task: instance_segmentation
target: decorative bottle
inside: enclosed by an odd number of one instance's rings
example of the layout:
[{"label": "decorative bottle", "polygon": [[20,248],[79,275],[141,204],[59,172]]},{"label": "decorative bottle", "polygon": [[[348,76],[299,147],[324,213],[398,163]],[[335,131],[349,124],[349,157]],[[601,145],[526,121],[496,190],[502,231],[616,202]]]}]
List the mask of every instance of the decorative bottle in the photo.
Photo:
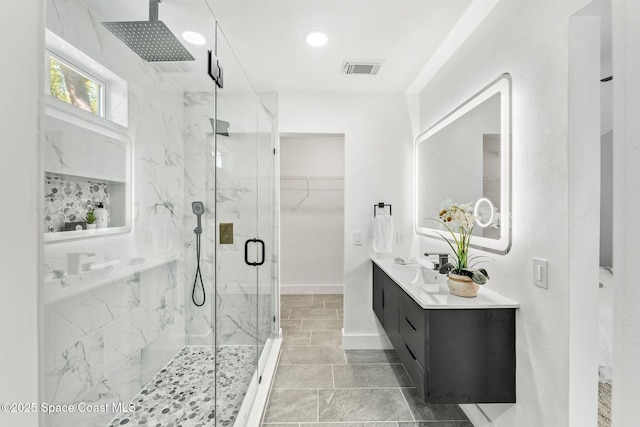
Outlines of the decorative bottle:
[{"label": "decorative bottle", "polygon": [[96,218],[95,222],[98,229],[103,228],[107,228],[109,225],[109,214],[107,210],[101,202],[95,204],[94,214]]}]

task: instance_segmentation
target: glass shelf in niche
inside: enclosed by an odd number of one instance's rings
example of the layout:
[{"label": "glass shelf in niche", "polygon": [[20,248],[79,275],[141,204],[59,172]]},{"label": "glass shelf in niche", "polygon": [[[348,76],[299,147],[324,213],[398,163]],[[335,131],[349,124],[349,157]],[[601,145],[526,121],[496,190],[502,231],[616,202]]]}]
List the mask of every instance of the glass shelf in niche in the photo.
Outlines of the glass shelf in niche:
[{"label": "glass shelf in niche", "polygon": [[[124,233],[130,231],[131,215],[131,141],[124,129],[98,118],[88,120],[84,117],[79,117],[67,109],[48,104],[45,110],[44,127],[44,219],[44,242],[51,242]],[[109,214],[109,226],[105,228],[86,229],[86,215],[90,209],[94,209],[102,204]]]}]

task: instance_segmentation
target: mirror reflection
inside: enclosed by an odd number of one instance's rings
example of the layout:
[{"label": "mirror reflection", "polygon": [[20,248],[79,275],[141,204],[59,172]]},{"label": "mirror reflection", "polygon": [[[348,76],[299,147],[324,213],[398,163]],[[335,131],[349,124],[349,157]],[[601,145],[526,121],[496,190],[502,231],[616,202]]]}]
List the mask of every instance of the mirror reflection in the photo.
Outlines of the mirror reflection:
[{"label": "mirror reflection", "polygon": [[454,203],[470,203],[474,208],[474,213],[477,219],[473,232],[473,246],[504,253],[508,251],[510,244],[509,216],[510,212],[510,131],[509,78],[505,75],[473,97],[417,139],[415,152],[416,160],[416,231],[423,235],[439,237],[440,226],[434,219],[441,210]]}]

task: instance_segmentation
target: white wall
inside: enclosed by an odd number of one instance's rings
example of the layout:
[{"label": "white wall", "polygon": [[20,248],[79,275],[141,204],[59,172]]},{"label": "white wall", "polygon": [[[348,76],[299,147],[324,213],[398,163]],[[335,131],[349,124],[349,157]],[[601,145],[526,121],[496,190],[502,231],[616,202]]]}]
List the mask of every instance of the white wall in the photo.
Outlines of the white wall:
[{"label": "white wall", "polygon": [[613,427],[623,427],[637,424],[638,403],[640,399],[640,371],[637,363],[640,358],[640,311],[638,307],[640,296],[637,268],[639,251],[637,243],[640,239],[640,228],[637,220],[640,204],[637,194],[637,186],[640,181],[640,152],[637,147],[640,136],[640,53],[640,3],[636,0],[620,0],[612,3],[613,28],[614,110],[614,234],[613,262],[615,266],[615,284],[616,290],[614,316],[613,413]]},{"label": "white wall", "polygon": [[[281,93],[279,97],[279,129],[281,133],[329,133],[345,135],[345,179],[344,280],[345,312],[343,346],[347,348],[379,348],[389,344],[371,309],[372,300],[371,229],[373,222],[373,205],[381,201],[392,204],[395,230],[403,233],[405,240],[403,245],[394,244],[394,255],[408,255],[412,225],[412,152],[413,140],[407,107],[402,94],[381,94]],[[352,235],[353,231],[361,231],[364,238],[363,246],[352,245]]]},{"label": "white wall", "polygon": [[613,266],[613,260],[612,248],[613,242],[613,160],[613,132],[611,131],[601,136],[601,184],[600,207],[600,217],[601,221],[600,228],[600,266]]},{"label": "white wall", "polygon": [[[578,10],[579,1],[544,0],[533,2],[518,0],[499,3],[478,28],[460,47],[420,94],[420,130],[426,129],[481,88],[506,71],[512,75],[512,218],[512,250],[505,256],[494,256],[495,260],[486,266],[492,277],[488,287],[520,302],[517,319],[517,405],[481,405],[482,410],[495,426],[570,426],[569,371],[570,354],[569,337],[569,237],[570,208],[569,201],[568,84],[569,50],[568,40],[570,16]],[[533,257],[549,260],[549,289],[536,288],[531,281]],[[444,249],[443,243],[425,238],[421,248]],[[595,405],[584,411],[595,411]]]},{"label": "white wall", "polygon": [[[281,293],[343,293],[344,269],[344,136],[299,135],[297,136],[282,136],[280,141],[281,213]],[[313,177],[308,181],[295,178],[303,176]]]},{"label": "white wall", "polygon": [[[5,85],[0,102],[0,116],[2,124],[2,141],[0,145],[0,175],[2,182],[11,184],[5,186],[3,197],[6,203],[10,203],[16,209],[8,209],[5,203],[0,211],[0,223],[4,224],[0,249],[0,264],[2,291],[0,302],[0,340],[2,347],[0,354],[0,402],[39,402],[38,330],[38,285],[41,272],[39,243],[41,239],[42,227],[40,222],[42,177],[40,173],[38,147],[39,120],[38,105],[43,84],[40,79],[43,62],[43,4],[39,0],[21,4],[9,13],[0,13],[0,45],[4,54],[11,59],[11,66],[2,68],[2,81],[11,83]],[[29,427],[38,425],[38,414],[12,413],[0,412],[0,425]]]}]

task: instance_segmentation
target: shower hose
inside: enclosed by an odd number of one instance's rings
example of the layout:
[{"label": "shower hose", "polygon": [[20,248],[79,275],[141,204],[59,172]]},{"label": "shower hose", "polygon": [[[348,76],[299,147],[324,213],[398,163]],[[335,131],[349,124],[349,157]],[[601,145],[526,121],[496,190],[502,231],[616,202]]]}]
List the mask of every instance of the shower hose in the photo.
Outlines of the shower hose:
[{"label": "shower hose", "polygon": [[[205,290],[203,281],[201,273],[200,261],[201,257],[201,234],[196,231],[196,252],[197,264],[195,276],[193,285],[192,294],[192,300],[195,305],[199,307],[204,305],[206,298]],[[202,291],[202,302],[198,303],[196,300],[196,288],[199,280]]]}]

